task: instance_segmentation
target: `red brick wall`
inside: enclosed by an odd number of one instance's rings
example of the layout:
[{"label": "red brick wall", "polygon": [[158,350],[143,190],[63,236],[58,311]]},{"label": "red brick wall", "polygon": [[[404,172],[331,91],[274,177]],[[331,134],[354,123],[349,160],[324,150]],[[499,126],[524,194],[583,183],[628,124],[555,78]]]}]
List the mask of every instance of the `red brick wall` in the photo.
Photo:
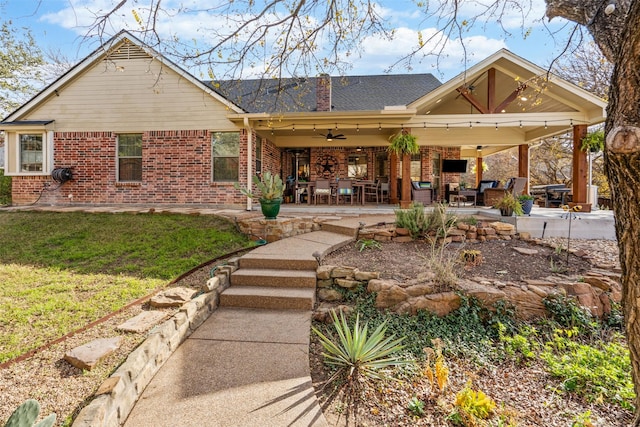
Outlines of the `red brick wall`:
[{"label": "red brick wall", "polygon": [[[116,168],[116,132],[70,132],[54,134],[54,167],[72,167],[74,179],[60,186],[48,177],[14,177],[12,190],[14,204],[27,204],[36,201],[46,182],[50,186],[43,193],[39,203],[52,204],[86,203],[97,204],[105,203],[142,204],[193,204],[238,205],[246,199],[233,187],[233,183],[211,183],[211,136],[208,130],[193,131],[150,131],[143,133],[143,174],[141,183],[118,183]],[[247,141],[245,132],[241,130],[240,141],[240,177],[246,177]]]}]

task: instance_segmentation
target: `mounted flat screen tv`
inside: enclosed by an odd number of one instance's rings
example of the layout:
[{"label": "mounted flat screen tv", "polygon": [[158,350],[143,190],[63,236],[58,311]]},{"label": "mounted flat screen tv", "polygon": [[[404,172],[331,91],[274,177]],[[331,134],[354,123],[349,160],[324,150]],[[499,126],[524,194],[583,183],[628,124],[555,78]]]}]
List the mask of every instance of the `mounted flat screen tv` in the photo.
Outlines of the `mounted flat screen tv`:
[{"label": "mounted flat screen tv", "polygon": [[442,173],[466,173],[467,165],[467,160],[449,159],[443,159],[442,168]]}]

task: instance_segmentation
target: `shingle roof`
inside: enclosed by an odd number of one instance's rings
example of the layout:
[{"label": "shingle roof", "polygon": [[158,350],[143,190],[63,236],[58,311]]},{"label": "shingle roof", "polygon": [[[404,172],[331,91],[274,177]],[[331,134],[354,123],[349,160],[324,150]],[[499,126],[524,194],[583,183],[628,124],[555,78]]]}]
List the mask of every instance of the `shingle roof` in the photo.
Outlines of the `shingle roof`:
[{"label": "shingle roof", "polygon": [[[387,106],[407,105],[440,86],[441,82],[431,74],[404,74],[400,75],[378,75],[331,77],[332,89],[332,111],[357,111],[380,110]],[[316,111],[316,85],[318,77],[290,78],[278,80],[260,80],[256,79],[236,81],[205,82],[217,92],[249,113],[268,112],[309,112]]]}]

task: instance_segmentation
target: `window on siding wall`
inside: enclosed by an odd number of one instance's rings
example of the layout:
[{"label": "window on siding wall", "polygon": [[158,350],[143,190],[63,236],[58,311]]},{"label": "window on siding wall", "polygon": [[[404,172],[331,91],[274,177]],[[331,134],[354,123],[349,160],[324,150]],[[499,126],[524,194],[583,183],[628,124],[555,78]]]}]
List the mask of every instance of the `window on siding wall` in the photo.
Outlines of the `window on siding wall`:
[{"label": "window on siding wall", "polygon": [[42,172],[43,170],[44,149],[43,142],[43,134],[19,134],[20,154],[20,158],[19,162],[20,166],[20,172]]},{"label": "window on siding wall", "polygon": [[118,134],[118,181],[123,182],[137,182],[142,181],[142,134]]},{"label": "window on siding wall", "polygon": [[234,182],[238,181],[239,175],[239,156],[240,136],[238,132],[214,132],[212,136],[212,181],[217,182]]}]

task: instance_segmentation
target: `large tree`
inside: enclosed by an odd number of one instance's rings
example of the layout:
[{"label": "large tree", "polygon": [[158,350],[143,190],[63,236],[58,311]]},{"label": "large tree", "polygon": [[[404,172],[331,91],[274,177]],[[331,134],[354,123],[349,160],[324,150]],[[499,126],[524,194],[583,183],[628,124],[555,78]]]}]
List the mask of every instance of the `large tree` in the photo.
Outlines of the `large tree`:
[{"label": "large tree", "polygon": [[[165,16],[182,12],[179,10],[166,10],[161,0],[152,1],[146,12],[135,0],[120,0],[112,10],[100,15],[92,28],[99,36],[111,25],[109,19],[129,8],[145,40],[163,48],[163,52],[173,54],[183,61],[208,64],[212,78],[220,65],[231,65],[230,70],[238,78],[246,67],[262,68],[264,76],[305,75],[327,72],[345,65],[343,59],[356,54],[364,37],[374,33],[379,37],[393,37],[394,33],[382,18],[381,10],[372,0],[268,0],[261,2],[246,0],[223,2],[206,10],[218,14],[221,19],[202,29],[203,39],[208,37],[211,42],[205,45],[201,43],[188,48],[175,37],[160,38],[157,25]],[[624,0],[546,0],[548,18],[562,17],[575,23],[575,35],[587,30],[606,58],[615,66],[610,88],[606,127],[605,167],[611,187],[622,271],[624,311],[636,393],[636,426],[640,426],[640,193],[640,73],[640,1]],[[410,67],[424,55],[441,53],[452,40],[462,40],[470,27],[477,25],[502,25],[504,16],[516,14],[521,17],[525,35],[533,0],[491,0],[484,2],[460,0],[442,0],[435,2],[415,0],[416,9],[437,23],[439,31],[419,34],[413,51],[397,63]],[[463,7],[468,5],[476,12],[462,14]]]},{"label": "large tree", "polygon": [[0,118],[4,117],[31,97],[42,84],[40,67],[43,63],[42,55],[28,29],[19,29],[13,26],[11,22],[2,22],[0,26]]}]

